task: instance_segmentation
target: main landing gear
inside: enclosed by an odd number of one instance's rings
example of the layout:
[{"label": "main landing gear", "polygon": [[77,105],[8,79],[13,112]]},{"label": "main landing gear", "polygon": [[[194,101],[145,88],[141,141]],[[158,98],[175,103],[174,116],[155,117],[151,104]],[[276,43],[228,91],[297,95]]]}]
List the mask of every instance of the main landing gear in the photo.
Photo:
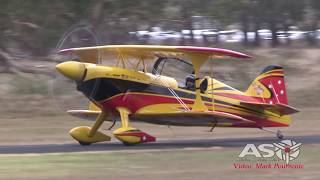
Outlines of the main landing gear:
[{"label": "main landing gear", "polygon": [[[121,121],[121,127],[114,131],[113,132],[114,136],[124,144],[128,146],[148,142],[155,142],[156,138],[136,128],[130,127],[129,122],[129,117],[130,111],[126,108],[122,107],[118,107],[117,109],[120,115]],[[105,111],[102,111],[97,118],[92,128],[85,126],[76,127],[70,130],[69,134],[83,146],[87,146],[97,142],[110,141],[111,137],[99,131],[98,130],[106,119],[108,115]],[[109,129],[113,127],[115,122],[114,122]]]},{"label": "main landing gear", "polygon": [[129,146],[141,143],[149,142],[153,142],[157,139],[156,138],[138,129],[129,126],[129,117],[130,111],[126,108],[122,107],[118,107],[117,109],[120,115],[121,121],[121,127],[113,132],[114,136],[119,140],[125,145]]},{"label": "main landing gear", "polygon": [[284,139],[284,135],[280,130],[274,131],[269,129],[261,128],[260,129],[267,132],[272,132],[270,133],[276,134],[276,136],[279,140],[283,140]]}]

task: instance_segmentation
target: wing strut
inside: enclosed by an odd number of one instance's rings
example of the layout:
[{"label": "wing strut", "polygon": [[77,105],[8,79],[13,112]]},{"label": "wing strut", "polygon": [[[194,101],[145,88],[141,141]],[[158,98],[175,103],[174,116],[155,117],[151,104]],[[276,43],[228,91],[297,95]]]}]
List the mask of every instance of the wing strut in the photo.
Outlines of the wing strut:
[{"label": "wing strut", "polygon": [[208,109],[206,105],[204,103],[201,98],[200,83],[199,73],[201,66],[205,63],[209,56],[208,54],[190,53],[188,53],[189,58],[190,56],[191,61],[194,66],[195,74],[195,79],[196,95],[196,99],[192,107],[192,111],[208,111]]},{"label": "wing strut", "polygon": [[[210,74],[211,78],[210,77],[211,81],[211,87],[212,91],[211,89],[211,94],[212,98],[211,96],[212,100],[212,110],[213,112],[215,110],[214,105],[214,89],[213,74],[213,61],[211,61],[210,64],[210,70],[211,76]],[[210,56],[210,60],[211,59],[214,57]]]}]

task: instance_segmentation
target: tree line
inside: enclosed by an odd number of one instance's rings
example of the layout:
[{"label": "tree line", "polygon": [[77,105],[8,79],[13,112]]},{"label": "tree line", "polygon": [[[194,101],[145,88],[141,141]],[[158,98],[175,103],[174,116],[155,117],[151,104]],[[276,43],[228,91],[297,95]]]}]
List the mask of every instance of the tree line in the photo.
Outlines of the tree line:
[{"label": "tree line", "polygon": [[[78,23],[90,23],[106,44],[114,44],[137,43],[138,40],[131,37],[128,32],[142,30],[148,30],[156,26],[168,30],[180,31],[184,29],[191,30],[196,28],[197,21],[194,17],[206,17],[206,23],[202,26],[213,29],[224,30],[231,26],[237,27],[244,32],[243,45],[248,46],[259,46],[261,42],[258,31],[260,29],[270,29],[272,33],[272,39],[270,44],[273,48],[279,45],[279,40],[277,34],[278,30],[288,31],[290,26],[296,26],[305,31],[308,31],[308,41],[310,45],[317,45],[317,41],[313,32],[318,29],[320,6],[320,0],[204,0],[91,0],[30,0],[26,1],[20,0],[1,0],[0,13],[0,45],[1,51],[12,53],[25,55],[26,54],[43,56],[51,52],[54,48],[62,34],[71,26]],[[248,42],[247,32],[250,31],[255,32],[255,38],[254,42]],[[194,41],[194,36],[192,32],[188,41],[192,44]],[[186,44],[185,39],[181,40],[180,44]],[[290,46],[290,38],[286,43]]]}]

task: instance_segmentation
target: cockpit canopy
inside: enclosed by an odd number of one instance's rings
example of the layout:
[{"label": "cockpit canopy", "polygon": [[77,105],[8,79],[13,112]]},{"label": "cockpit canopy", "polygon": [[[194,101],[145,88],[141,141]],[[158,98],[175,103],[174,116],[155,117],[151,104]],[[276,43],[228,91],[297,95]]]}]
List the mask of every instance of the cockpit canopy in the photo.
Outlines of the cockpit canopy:
[{"label": "cockpit canopy", "polygon": [[180,88],[186,88],[184,89],[194,90],[194,69],[193,65],[186,61],[178,58],[168,57],[159,57],[156,61],[154,65],[152,70],[152,74],[165,76],[172,77],[176,79]]}]

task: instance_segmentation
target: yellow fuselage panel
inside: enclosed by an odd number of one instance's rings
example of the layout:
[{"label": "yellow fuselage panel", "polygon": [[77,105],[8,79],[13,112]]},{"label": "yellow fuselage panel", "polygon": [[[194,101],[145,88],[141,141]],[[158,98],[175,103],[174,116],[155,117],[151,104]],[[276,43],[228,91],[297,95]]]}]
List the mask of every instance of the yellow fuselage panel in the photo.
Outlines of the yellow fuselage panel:
[{"label": "yellow fuselage panel", "polygon": [[96,78],[111,78],[125,80],[143,83],[148,84],[152,84],[166,87],[171,88],[178,88],[178,84],[176,80],[173,78],[165,76],[158,75],[154,75],[150,73],[145,73],[141,71],[138,71],[132,70],[116,67],[102,66],[90,64],[86,64],[87,70],[87,74],[84,80],[85,81],[90,80]]}]

